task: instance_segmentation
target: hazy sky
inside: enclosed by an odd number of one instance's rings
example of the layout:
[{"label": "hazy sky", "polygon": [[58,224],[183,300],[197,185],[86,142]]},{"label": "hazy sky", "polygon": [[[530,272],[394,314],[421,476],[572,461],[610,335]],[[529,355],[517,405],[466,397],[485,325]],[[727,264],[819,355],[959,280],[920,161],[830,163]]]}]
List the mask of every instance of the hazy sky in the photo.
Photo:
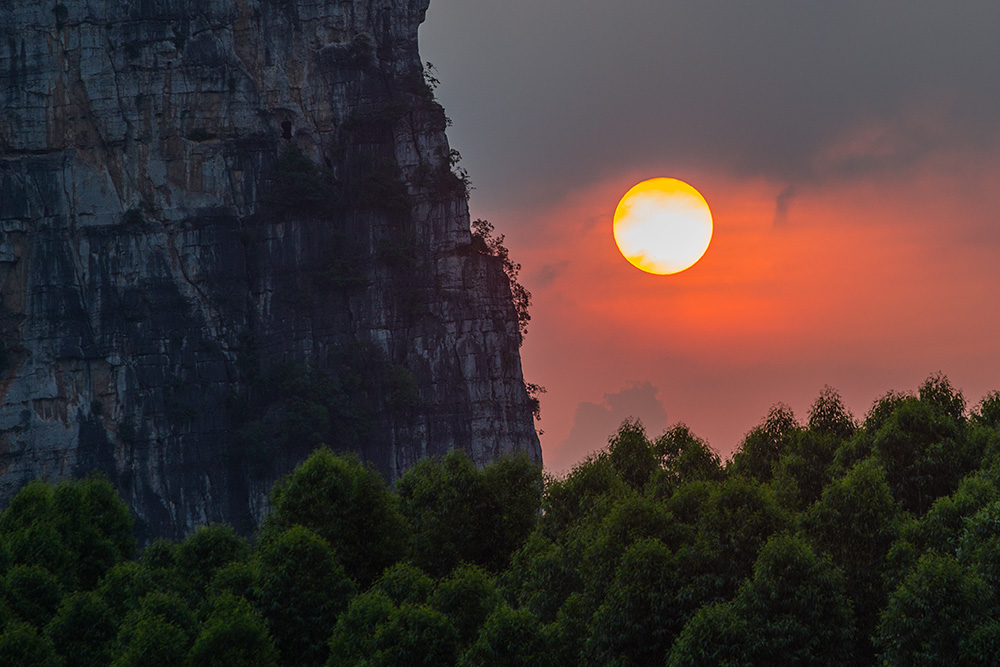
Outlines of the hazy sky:
[{"label": "hazy sky", "polygon": [[[681,420],[726,456],[777,401],[788,403],[801,418],[826,383],[838,389],[858,417],[887,389],[913,389],[932,372],[943,371],[975,404],[989,389],[1000,389],[1000,44],[1000,3],[884,2],[700,2],[556,0],[433,0],[420,36],[422,56],[438,68],[439,98],[454,123],[448,134],[473,180],[472,216],[490,218],[523,268],[522,281],[534,295],[533,318],[522,353],[526,378],[549,389],[542,401],[543,450],[547,466],[559,472],[602,445],[621,418],[639,416],[654,434]],[[716,227],[711,247],[696,267],[675,276],[644,275],[617,254],[610,219],[620,196],[638,181],[657,176],[680,177],[700,190],[712,208]]]}]

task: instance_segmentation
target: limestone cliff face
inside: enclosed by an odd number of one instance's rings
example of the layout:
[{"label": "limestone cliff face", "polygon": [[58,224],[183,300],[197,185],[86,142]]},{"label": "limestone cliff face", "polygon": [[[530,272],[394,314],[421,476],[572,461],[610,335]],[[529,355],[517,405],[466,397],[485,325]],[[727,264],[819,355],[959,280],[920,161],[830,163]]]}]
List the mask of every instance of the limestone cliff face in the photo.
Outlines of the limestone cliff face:
[{"label": "limestone cliff face", "polygon": [[443,112],[425,83],[415,37],[429,0],[3,0],[0,11],[0,502],[30,479],[104,472],[118,485],[151,535],[177,535],[207,520],[227,520],[245,528],[261,517],[270,484],[320,442],[357,452],[392,480],[421,457],[460,447],[481,464],[512,450],[541,456],[520,366],[517,316],[500,262],[471,243],[463,182],[452,173]]}]

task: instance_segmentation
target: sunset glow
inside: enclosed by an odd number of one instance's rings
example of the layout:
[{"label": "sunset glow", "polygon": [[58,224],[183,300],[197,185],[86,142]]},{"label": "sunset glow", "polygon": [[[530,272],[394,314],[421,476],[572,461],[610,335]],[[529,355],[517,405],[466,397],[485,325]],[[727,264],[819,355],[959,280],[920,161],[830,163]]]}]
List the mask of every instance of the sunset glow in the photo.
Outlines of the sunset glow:
[{"label": "sunset glow", "polygon": [[663,275],[678,273],[691,267],[703,256],[711,241],[713,226],[711,213],[706,202],[699,192],[685,182],[671,178],[654,178],[642,182],[631,188],[621,199],[614,216],[614,238],[623,256],[636,267],[649,273]]},{"label": "sunset glow", "polygon": [[[825,384],[837,389],[858,420],[889,390],[910,391],[939,370],[964,391],[971,410],[989,391],[1000,388],[1000,361],[994,335],[1000,325],[1000,95],[994,85],[998,6],[923,3],[903,21],[891,5],[773,5],[766,19],[757,5],[732,5],[726,12],[693,3],[685,12],[659,2],[626,12],[609,3],[544,2],[547,18],[562,20],[559,41],[537,17],[540,5],[522,0],[495,6],[450,0],[434,0],[422,34],[428,57],[442,71],[440,97],[456,125],[448,132],[476,183],[471,208],[502,230],[532,297],[532,325],[521,352],[525,378],[548,389],[540,399],[543,455],[549,471],[563,473],[603,446],[625,418],[637,418],[655,435],[681,421],[727,457],[776,402],[788,404],[802,422]],[[633,268],[611,240],[610,225],[622,194],[654,175],[675,175],[696,186],[712,209],[711,247],[691,269],[662,278]],[[597,35],[622,48],[593,48]]]}]

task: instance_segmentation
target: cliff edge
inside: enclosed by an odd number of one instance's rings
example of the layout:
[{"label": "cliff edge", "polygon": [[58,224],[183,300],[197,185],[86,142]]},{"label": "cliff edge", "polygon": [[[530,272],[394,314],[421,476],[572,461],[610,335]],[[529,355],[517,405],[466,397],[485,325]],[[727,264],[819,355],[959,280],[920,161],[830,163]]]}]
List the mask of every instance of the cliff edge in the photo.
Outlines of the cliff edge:
[{"label": "cliff edge", "polygon": [[470,236],[466,184],[453,170],[443,110],[434,100],[417,50],[417,33],[429,0],[59,0],[6,0],[0,11],[0,502],[30,479],[103,472],[116,484],[140,517],[144,536],[177,536],[206,521],[223,520],[247,529],[262,517],[270,484],[320,444],[356,452],[392,481],[421,457],[461,448],[481,465],[506,452],[524,451],[540,463],[541,454],[520,366],[518,316],[501,262]]}]

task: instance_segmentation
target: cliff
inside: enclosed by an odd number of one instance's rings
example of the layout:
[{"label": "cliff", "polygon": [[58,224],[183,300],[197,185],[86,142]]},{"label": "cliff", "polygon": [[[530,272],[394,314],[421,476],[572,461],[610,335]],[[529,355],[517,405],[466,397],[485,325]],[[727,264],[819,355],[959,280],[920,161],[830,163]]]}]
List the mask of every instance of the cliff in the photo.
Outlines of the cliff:
[{"label": "cliff", "polygon": [[518,318],[501,262],[471,242],[465,183],[454,171],[442,112],[425,80],[416,37],[429,0],[60,0],[5,0],[0,9],[0,502],[28,480],[104,472],[138,513],[146,535],[176,536],[205,521],[224,520],[246,529],[262,516],[270,484],[321,442],[336,450],[353,450],[393,480],[421,457],[462,448],[481,464],[512,450],[541,456],[520,367]]}]

